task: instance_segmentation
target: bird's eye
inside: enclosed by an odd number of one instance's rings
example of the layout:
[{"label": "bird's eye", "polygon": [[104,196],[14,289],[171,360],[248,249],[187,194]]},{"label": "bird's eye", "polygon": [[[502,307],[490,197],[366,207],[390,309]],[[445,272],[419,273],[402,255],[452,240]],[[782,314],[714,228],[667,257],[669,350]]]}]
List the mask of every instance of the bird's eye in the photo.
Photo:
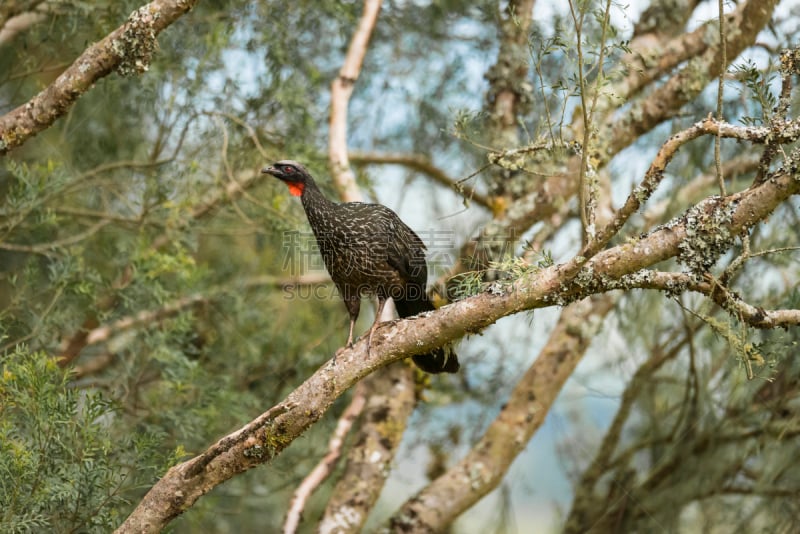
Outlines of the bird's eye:
[{"label": "bird's eye", "polygon": [[288,174],[295,172],[295,168],[292,166],[285,166],[284,169],[284,171]]}]

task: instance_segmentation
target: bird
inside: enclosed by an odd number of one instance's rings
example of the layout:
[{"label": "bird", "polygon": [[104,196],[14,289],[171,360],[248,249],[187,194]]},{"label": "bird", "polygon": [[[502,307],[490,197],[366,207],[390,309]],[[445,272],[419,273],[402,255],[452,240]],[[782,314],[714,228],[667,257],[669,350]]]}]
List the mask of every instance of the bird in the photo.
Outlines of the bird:
[{"label": "bird", "polygon": [[[345,304],[350,320],[347,348],[352,347],[355,322],[359,315],[362,296],[377,296],[378,303],[375,319],[368,333],[368,350],[371,345],[372,335],[380,323],[380,317],[387,300],[392,297],[399,316],[405,318],[435,309],[425,290],[428,274],[424,243],[412,229],[404,223],[394,211],[380,204],[356,202],[337,203],[329,199],[321,192],[309,171],[301,164],[292,160],[282,160],[260,170],[286,183],[291,195],[299,197],[320,250],[325,266]],[[456,373],[460,367],[457,357],[449,344],[428,353],[411,357],[416,366],[427,373]]]}]

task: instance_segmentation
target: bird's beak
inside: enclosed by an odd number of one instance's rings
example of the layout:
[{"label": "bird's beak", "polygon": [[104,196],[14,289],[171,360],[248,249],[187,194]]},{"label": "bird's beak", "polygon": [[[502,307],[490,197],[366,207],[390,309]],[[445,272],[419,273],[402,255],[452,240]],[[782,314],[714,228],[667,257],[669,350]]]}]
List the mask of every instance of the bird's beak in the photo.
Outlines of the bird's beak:
[{"label": "bird's beak", "polygon": [[269,174],[276,177],[280,178],[282,175],[281,171],[273,166],[268,166],[270,167],[266,167],[262,168],[261,173],[264,174]]}]

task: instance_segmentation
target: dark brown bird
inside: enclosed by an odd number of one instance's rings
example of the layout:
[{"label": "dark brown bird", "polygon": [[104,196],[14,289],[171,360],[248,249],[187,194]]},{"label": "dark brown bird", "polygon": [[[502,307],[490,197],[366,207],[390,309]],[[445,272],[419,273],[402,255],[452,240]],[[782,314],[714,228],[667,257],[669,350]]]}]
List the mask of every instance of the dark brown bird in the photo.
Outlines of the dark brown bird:
[{"label": "dark brown bird", "polygon": [[[377,296],[378,304],[375,321],[369,331],[369,346],[373,332],[377,328],[386,300],[392,297],[400,317],[408,317],[435,309],[426,294],[427,268],[424,243],[393,211],[383,205],[357,202],[336,203],[323,196],[306,167],[294,161],[284,160],[261,170],[285,182],[291,194],[300,197],[309,222],[318,244],[326,267],[342,298],[350,316],[350,323],[347,347],[352,346],[354,325],[359,315],[362,296]],[[413,356],[414,364],[427,373],[457,372],[460,367],[456,356],[447,345],[426,354]]]}]

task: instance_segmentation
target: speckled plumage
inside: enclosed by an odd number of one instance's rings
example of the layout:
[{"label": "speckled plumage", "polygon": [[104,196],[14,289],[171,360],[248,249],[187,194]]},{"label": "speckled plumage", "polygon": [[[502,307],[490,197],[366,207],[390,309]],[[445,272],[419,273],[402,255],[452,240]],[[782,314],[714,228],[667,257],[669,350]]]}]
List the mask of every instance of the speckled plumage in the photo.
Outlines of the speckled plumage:
[{"label": "speckled plumage", "polygon": [[[370,338],[379,321],[380,313],[387,299],[392,297],[400,317],[407,317],[435,309],[426,294],[427,268],[424,242],[393,211],[383,205],[357,202],[335,203],[324,196],[305,167],[295,161],[283,160],[262,171],[278,178],[287,183],[293,195],[299,195],[320,249],[326,267],[342,297],[351,319],[348,345],[352,344],[353,326],[359,314],[361,297],[376,295],[379,304],[375,322],[370,330]],[[447,346],[423,355],[414,356],[413,360],[420,369],[430,373],[457,372],[459,368],[457,357]]]}]

